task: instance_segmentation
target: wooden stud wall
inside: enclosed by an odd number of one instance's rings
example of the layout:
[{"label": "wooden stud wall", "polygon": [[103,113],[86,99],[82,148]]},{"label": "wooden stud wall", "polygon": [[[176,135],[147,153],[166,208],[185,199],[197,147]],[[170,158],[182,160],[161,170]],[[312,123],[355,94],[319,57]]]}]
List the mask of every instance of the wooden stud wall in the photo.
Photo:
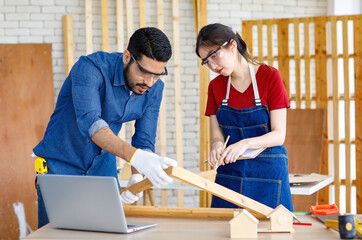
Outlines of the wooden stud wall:
[{"label": "wooden stud wall", "polygon": [[[290,100],[296,108],[321,108],[327,111],[326,116],[334,116],[326,121],[327,130],[323,140],[324,144],[321,174],[331,174],[335,176],[334,187],[334,197],[336,205],[340,205],[341,186],[346,188],[346,212],[351,212],[351,194],[352,186],[362,190],[362,146],[361,142],[362,130],[362,106],[361,102],[362,94],[362,15],[319,17],[303,18],[242,21],[242,34],[251,54],[253,50],[253,34],[257,34],[257,39],[258,56],[254,56],[261,62],[266,62],[272,66],[276,61]],[[356,180],[352,180],[351,155],[351,148],[354,144],[356,148]],[[329,204],[329,188],[324,188],[319,193],[319,204]],[[350,66],[350,60],[354,60],[354,68],[355,74],[354,83],[354,91],[351,91],[350,86],[351,81],[349,72]],[[342,53],[338,53],[338,26],[340,22],[343,36],[342,43]],[[263,53],[263,33],[262,28],[266,25],[267,31],[267,54]],[[362,213],[362,192],[357,190],[357,213]],[[349,31],[348,27],[349,21],[353,26],[353,46],[351,46],[348,37]],[[346,178],[341,180],[340,171],[340,166],[345,158]],[[278,52],[275,57],[273,51],[273,37],[277,37],[278,45]],[[355,139],[352,139],[350,124],[353,120],[356,127]],[[295,62],[295,76],[291,76],[290,65],[291,60]],[[340,146],[345,145],[344,159],[340,158]],[[342,127],[345,132],[344,140],[338,134]],[[351,106],[355,105],[355,118],[353,119],[351,113]],[[345,126],[341,126],[339,115],[344,116]],[[272,28],[274,24],[277,28],[277,36],[273,36]],[[294,47],[294,56],[289,53],[291,42]],[[291,28],[294,33],[294,41],[289,40]],[[334,171],[330,173],[328,161],[332,163]],[[341,67],[343,71],[343,79],[338,77]],[[340,108],[340,102],[344,102],[344,112]],[[343,92],[339,88],[341,81],[344,87]],[[315,79],[315,86],[311,85],[313,75]],[[328,150],[329,146],[332,150],[329,157]],[[331,44],[329,54],[327,44]],[[315,49],[314,54],[311,50],[313,45]],[[315,63],[314,73],[312,69],[313,63]],[[328,111],[332,111],[332,115],[328,115]],[[252,30],[254,25],[257,31]],[[305,51],[300,51],[303,46]],[[348,52],[353,48],[353,53]],[[329,134],[328,128],[333,133]],[[300,63],[304,60],[304,66]],[[340,60],[344,64],[339,64]],[[327,63],[331,63],[329,68]],[[328,89],[332,89],[329,94]],[[312,30],[314,28],[314,37]],[[291,80],[295,77],[295,81]]]}]

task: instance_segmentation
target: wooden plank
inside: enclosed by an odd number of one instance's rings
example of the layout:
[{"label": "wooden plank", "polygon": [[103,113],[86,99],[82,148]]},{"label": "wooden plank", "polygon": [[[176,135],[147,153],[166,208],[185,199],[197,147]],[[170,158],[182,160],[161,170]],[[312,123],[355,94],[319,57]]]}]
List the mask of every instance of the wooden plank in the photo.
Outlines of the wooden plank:
[{"label": "wooden plank", "polygon": [[258,41],[258,61],[260,62],[264,62],[263,59],[264,61],[263,44],[263,26],[261,21],[258,21],[257,27]]},{"label": "wooden plank", "polygon": [[[167,130],[166,126],[167,126],[166,118],[165,93],[167,85],[166,78],[164,80],[165,85],[163,93],[163,100],[162,100],[159,112],[159,128],[160,150],[160,155],[162,156],[166,156],[167,154]],[[163,4],[163,0],[157,0],[157,27],[162,30],[163,30],[164,26],[164,15]],[[161,193],[161,206],[167,206],[167,190],[162,188]]]},{"label": "wooden plank", "polygon": [[309,25],[309,21],[305,21],[304,24],[304,51],[305,71],[305,96],[306,108],[309,109],[311,108],[312,98],[311,82],[310,73],[310,36]]},{"label": "wooden plank", "polygon": [[295,65],[296,87],[295,85],[296,92],[295,96],[296,100],[296,108],[301,108],[301,87],[300,68],[300,41],[299,37],[300,33],[299,28],[299,23],[298,19],[295,19],[294,22],[294,40],[295,56],[294,54]]},{"label": "wooden plank", "polygon": [[31,157],[32,150],[41,140],[43,136],[50,117],[54,109],[54,95],[51,48],[51,44],[0,44],[0,109],[1,113],[0,122],[0,150],[1,160],[0,171],[1,169],[0,180],[1,183],[0,192],[1,199],[0,204],[0,233],[1,239],[19,239],[20,234],[19,229],[26,226],[19,226],[19,222],[14,210],[13,204],[22,203],[24,208],[24,216],[27,222],[33,230],[37,229],[37,195],[34,186],[35,173],[34,168],[34,160],[36,159]]},{"label": "wooden plank", "polygon": [[126,14],[127,32],[127,37],[129,40],[134,31],[133,24],[133,11],[132,0],[126,0]]},{"label": "wooden plank", "polygon": [[242,35],[243,39],[245,42],[247,46],[249,52],[253,57],[253,24],[249,21],[242,21]]},{"label": "wooden plank", "polygon": [[362,215],[362,191],[357,189],[362,189],[362,15],[356,16],[353,24],[354,28],[354,49],[356,56],[354,60],[355,80],[355,124],[356,128],[355,132],[356,140],[356,171],[357,207],[357,213]]},{"label": "wooden plank", "polygon": [[268,65],[272,66],[274,65],[273,54],[273,40],[272,29],[272,25],[273,24],[269,23],[267,25],[267,43],[268,53],[267,57],[268,61]]},{"label": "wooden plank", "polygon": [[282,79],[289,99],[291,98],[290,88],[289,67],[289,57],[288,59],[289,51],[289,42],[288,31],[289,33],[288,26],[288,21],[289,20],[285,19],[278,22],[278,66],[279,70]]},{"label": "wooden plank", "polygon": [[163,7],[164,3],[163,5],[163,0],[157,0],[156,3],[157,7],[156,5],[157,11],[157,27],[162,30],[164,29],[164,14]]},{"label": "wooden plank", "polygon": [[339,99],[338,76],[338,67],[337,44],[337,22],[336,18],[332,18],[330,24],[331,22],[331,31],[332,53],[332,71],[333,93],[333,148],[334,170],[334,185],[335,189],[334,193],[335,201],[336,205],[340,207],[340,176],[339,171],[340,173],[339,166],[339,126],[338,128],[339,120]]},{"label": "wooden plank", "polygon": [[86,54],[89,54],[93,52],[93,45],[92,22],[92,0],[85,0],[85,24],[86,44]]},{"label": "wooden plank", "polygon": [[127,217],[133,216],[138,217],[153,217],[151,218],[159,217],[176,218],[199,219],[232,219],[235,212],[241,212],[241,209],[219,208],[204,208],[168,207],[141,206],[125,205],[123,207]]},{"label": "wooden plank", "polygon": [[137,1],[139,2],[139,27],[141,28],[146,27],[146,19],[145,6],[145,2],[146,1],[142,0]]},{"label": "wooden plank", "polygon": [[[180,167],[170,167],[164,170],[167,174],[180,180],[204,190],[214,195],[231,202],[241,207],[245,208],[255,216],[259,218],[264,218],[269,213],[270,213],[273,209],[265,205],[229,189],[189,171]],[[144,179],[144,180],[126,188],[134,194],[145,190],[152,187],[152,183],[148,179]]]},{"label": "wooden plank", "polygon": [[70,15],[64,15],[63,18],[63,30],[64,50],[64,58],[65,76],[67,77],[71,69],[74,64],[74,48],[73,31],[73,27],[72,16]]},{"label": "wooden plank", "polygon": [[[116,25],[117,37],[116,35],[117,43],[117,51],[119,52],[123,52],[124,50],[124,38],[125,38],[124,34],[124,30],[123,23],[124,23],[123,18],[124,11],[123,0],[116,0]],[[126,124],[123,124],[121,130],[118,135],[121,139],[126,140]]]},{"label": "wooden plank", "polygon": [[[326,40],[326,17],[315,17],[315,47],[316,83],[316,107],[326,109],[326,114],[328,117],[328,106],[327,83],[327,73]],[[329,175],[328,160],[328,124],[327,119],[325,125],[325,130],[323,148],[321,170],[321,174]],[[329,204],[329,188],[324,188],[319,191],[318,202],[320,204]]]},{"label": "wooden plank", "polygon": [[101,8],[102,34],[102,50],[106,52],[109,52],[109,42],[108,23],[108,9],[107,0],[101,0]]},{"label": "wooden plank", "polygon": [[[206,158],[207,158],[210,151],[210,123],[209,118],[204,115],[206,107],[208,93],[209,77],[209,73],[206,68],[201,66],[201,61],[202,60],[198,59],[199,73],[200,81],[199,79],[200,113],[200,171],[210,170],[210,167],[203,163]],[[195,15],[195,26],[196,34],[198,34],[202,27],[207,24],[207,0],[193,0],[194,11]],[[211,196],[205,192],[200,192],[200,207],[205,207],[210,206]]]},{"label": "wooden plank", "polygon": [[[180,30],[179,23],[180,25],[179,14],[179,0],[172,0],[172,12],[173,34],[173,41],[174,63],[174,78],[175,110],[175,116],[176,138],[176,155],[178,166],[183,167],[183,136],[182,131],[183,133],[182,120],[182,113],[181,80],[180,54]],[[181,207],[185,204],[184,203],[183,190],[177,190],[178,202],[178,206]]]},{"label": "wooden plank", "polygon": [[346,212],[351,213],[351,205],[352,201],[351,194],[352,185],[351,170],[351,147],[350,124],[350,102],[351,100],[349,82],[350,84],[349,77],[349,68],[348,45],[348,23],[346,18],[342,22],[343,47],[343,60],[344,82],[344,90],[345,124],[345,147],[346,169]]},{"label": "wooden plank", "polygon": [[124,28],[123,26],[124,22],[123,18],[124,12],[123,0],[117,0],[116,3],[116,18],[117,36],[117,51],[119,52],[123,52],[124,50]]}]

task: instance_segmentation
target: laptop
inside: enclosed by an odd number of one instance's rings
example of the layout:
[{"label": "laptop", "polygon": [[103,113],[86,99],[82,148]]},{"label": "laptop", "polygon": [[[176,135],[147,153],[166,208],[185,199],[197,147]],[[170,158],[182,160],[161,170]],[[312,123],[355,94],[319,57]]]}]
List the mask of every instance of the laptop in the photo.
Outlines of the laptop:
[{"label": "laptop", "polygon": [[94,231],[122,233],[129,233],[158,225],[151,223],[127,223],[120,198],[119,189],[115,177],[83,176],[65,175],[43,174],[37,175],[40,187],[50,224],[54,228]]}]

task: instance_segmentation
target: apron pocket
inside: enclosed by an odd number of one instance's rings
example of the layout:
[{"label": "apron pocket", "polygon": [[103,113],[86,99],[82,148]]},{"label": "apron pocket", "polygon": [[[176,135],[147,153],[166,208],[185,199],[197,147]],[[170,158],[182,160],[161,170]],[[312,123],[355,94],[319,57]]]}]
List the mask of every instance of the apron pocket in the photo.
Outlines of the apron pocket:
[{"label": "apron pocket", "polygon": [[243,178],[242,187],[241,191],[242,195],[246,196],[266,205],[272,208],[276,207],[280,204],[281,186],[281,180],[268,179],[254,178]]},{"label": "apron pocket", "polygon": [[[234,176],[229,175],[217,174],[215,179],[215,183],[219,184],[234,191],[238,193],[240,193],[241,189],[242,178]],[[211,207],[216,208],[239,208],[241,207],[234,204],[223,199],[213,195],[212,198],[212,202]]]},{"label": "apron pocket", "polygon": [[[266,205],[272,208],[276,207],[280,204],[281,186],[281,181],[279,180],[268,179],[254,178],[245,178],[234,176],[221,174],[217,174],[215,179],[215,183],[219,184],[225,187],[243,195]],[[218,208],[239,208],[241,207],[213,195],[211,207]]]}]

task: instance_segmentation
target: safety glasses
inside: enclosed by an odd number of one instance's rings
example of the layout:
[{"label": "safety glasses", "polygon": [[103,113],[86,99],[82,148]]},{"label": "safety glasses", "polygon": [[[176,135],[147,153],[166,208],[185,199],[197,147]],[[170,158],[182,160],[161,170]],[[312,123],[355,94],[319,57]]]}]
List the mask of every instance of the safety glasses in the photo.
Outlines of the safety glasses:
[{"label": "safety glasses", "polygon": [[212,67],[211,64],[215,64],[214,61],[216,61],[223,57],[223,51],[220,51],[222,47],[226,46],[230,41],[231,40],[228,40],[215,50],[213,51],[203,59],[202,60],[201,65],[210,68]]},{"label": "safety glasses", "polygon": [[168,72],[166,67],[164,68],[164,72],[160,73],[156,73],[149,71],[141,66],[136,60],[133,56],[134,55],[130,54],[132,59],[136,64],[141,74],[142,74],[146,77],[155,77],[157,78],[164,75],[168,75]]}]

